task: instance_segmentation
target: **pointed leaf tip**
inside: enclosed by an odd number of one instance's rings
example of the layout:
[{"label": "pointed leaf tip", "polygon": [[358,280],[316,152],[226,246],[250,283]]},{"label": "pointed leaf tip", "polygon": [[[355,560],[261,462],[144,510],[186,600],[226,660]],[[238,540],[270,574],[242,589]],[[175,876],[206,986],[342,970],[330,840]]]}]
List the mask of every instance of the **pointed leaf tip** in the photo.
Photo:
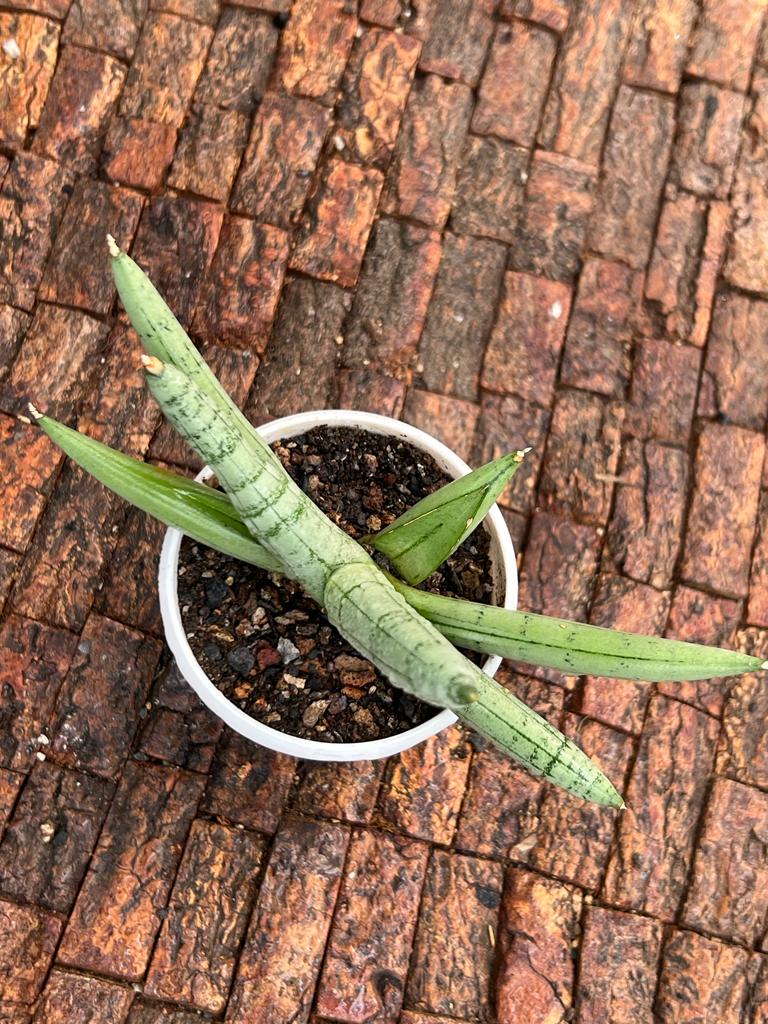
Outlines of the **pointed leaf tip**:
[{"label": "pointed leaf tip", "polygon": [[154,376],[161,376],[164,370],[164,364],[160,359],[154,356],[150,356],[145,354],[141,354],[141,363],[146,372],[147,372]]},{"label": "pointed leaf tip", "polygon": [[43,414],[30,402],[28,402],[28,409],[32,419],[36,421],[42,418]]},{"label": "pointed leaf tip", "polygon": [[111,234],[107,234],[106,238],[107,242],[108,249],[111,257],[116,259],[121,253],[120,247],[118,247],[114,238]]}]

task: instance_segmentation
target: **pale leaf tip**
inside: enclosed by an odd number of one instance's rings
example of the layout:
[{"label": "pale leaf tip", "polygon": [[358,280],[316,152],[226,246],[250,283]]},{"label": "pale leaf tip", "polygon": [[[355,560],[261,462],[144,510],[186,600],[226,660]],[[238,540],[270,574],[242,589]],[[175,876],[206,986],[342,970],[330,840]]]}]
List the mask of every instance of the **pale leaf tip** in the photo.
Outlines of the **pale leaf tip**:
[{"label": "pale leaf tip", "polygon": [[768,661],[764,661],[761,666],[761,669],[764,670],[768,670]]},{"label": "pale leaf tip", "polygon": [[161,360],[156,357],[145,354],[142,354],[140,358],[144,369],[153,376],[159,376],[163,373],[164,365]]},{"label": "pale leaf tip", "polygon": [[32,421],[30,418],[25,415],[21,414],[17,414],[16,419],[25,425],[30,425]]},{"label": "pale leaf tip", "polygon": [[39,420],[43,415],[30,401],[28,404],[28,409],[31,416],[34,420]]},{"label": "pale leaf tip", "polygon": [[111,234],[107,234],[106,238],[107,242],[108,249],[111,257],[116,258],[122,253],[119,247],[118,247],[114,238]]}]

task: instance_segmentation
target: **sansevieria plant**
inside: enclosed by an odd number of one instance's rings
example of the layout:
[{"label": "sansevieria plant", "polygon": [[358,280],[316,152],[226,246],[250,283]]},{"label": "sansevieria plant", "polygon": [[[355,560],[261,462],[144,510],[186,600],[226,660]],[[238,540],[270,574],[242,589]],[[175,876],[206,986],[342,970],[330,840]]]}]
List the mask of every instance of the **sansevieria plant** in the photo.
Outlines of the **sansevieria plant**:
[{"label": "sansevieria plant", "polygon": [[524,766],[585,800],[612,807],[624,806],[614,786],[581,749],[465,657],[458,647],[579,674],[654,681],[696,679],[731,675],[767,667],[761,660],[738,652],[631,634],[434,595],[416,588],[482,520],[525,455],[513,452],[431,494],[378,534],[363,539],[368,547],[385,555],[392,571],[382,570],[363,546],[334,524],[291,479],[274,454],[228,396],[147,276],[109,237],[112,268],[120,298],[148,354],[142,357],[148,387],[173,426],[215,473],[225,493],[125,456],[29,407],[36,424],[76,462],[123,498],[208,546],[298,581],[341,634],[396,685],[432,705],[448,709]]}]

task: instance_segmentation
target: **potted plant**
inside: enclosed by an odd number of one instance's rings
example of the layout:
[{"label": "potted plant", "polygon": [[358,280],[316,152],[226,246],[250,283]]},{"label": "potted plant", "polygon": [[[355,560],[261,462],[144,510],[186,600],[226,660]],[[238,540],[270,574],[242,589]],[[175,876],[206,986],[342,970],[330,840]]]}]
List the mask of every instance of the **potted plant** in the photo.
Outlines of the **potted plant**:
[{"label": "potted plant", "polygon": [[[694,679],[735,674],[764,667],[760,660],[740,653],[602,629],[418,590],[415,585],[431,573],[481,522],[525,453],[514,452],[429,494],[388,526],[365,537],[366,548],[331,521],[291,478],[270,447],[233,404],[156,290],[135,263],[109,239],[113,272],[121,300],[149,355],[142,356],[148,386],[170,422],[212,469],[225,493],[130,459],[30,409],[39,426],[77,462],[120,495],[202,543],[296,582],[323,610],[330,624],[395,685],[428,704],[450,711],[529,769],[585,799],[619,808],[624,803],[611,783],[580,749],[462,654],[459,648],[583,674],[652,680]],[[383,568],[371,557],[376,552],[387,557],[389,569]]]}]

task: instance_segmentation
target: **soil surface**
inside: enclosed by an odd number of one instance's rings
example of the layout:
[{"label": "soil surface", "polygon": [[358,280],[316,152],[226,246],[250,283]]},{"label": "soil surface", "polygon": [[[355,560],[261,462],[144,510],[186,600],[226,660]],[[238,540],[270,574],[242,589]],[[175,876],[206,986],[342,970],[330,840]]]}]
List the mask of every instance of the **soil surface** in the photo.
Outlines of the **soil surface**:
[{"label": "soil surface", "polygon": [[[321,609],[297,584],[184,539],[181,547],[178,590],[184,627],[194,654],[217,688],[244,711],[265,724],[300,737],[329,742],[356,742],[386,737],[410,728],[435,715],[435,709],[394,687],[328,623]],[[357,539],[383,528],[413,504],[450,480],[432,458],[404,441],[350,428],[319,428],[272,446],[294,480],[332,520]],[[490,536],[482,526],[421,586],[428,590],[478,601],[491,602]]]}]

